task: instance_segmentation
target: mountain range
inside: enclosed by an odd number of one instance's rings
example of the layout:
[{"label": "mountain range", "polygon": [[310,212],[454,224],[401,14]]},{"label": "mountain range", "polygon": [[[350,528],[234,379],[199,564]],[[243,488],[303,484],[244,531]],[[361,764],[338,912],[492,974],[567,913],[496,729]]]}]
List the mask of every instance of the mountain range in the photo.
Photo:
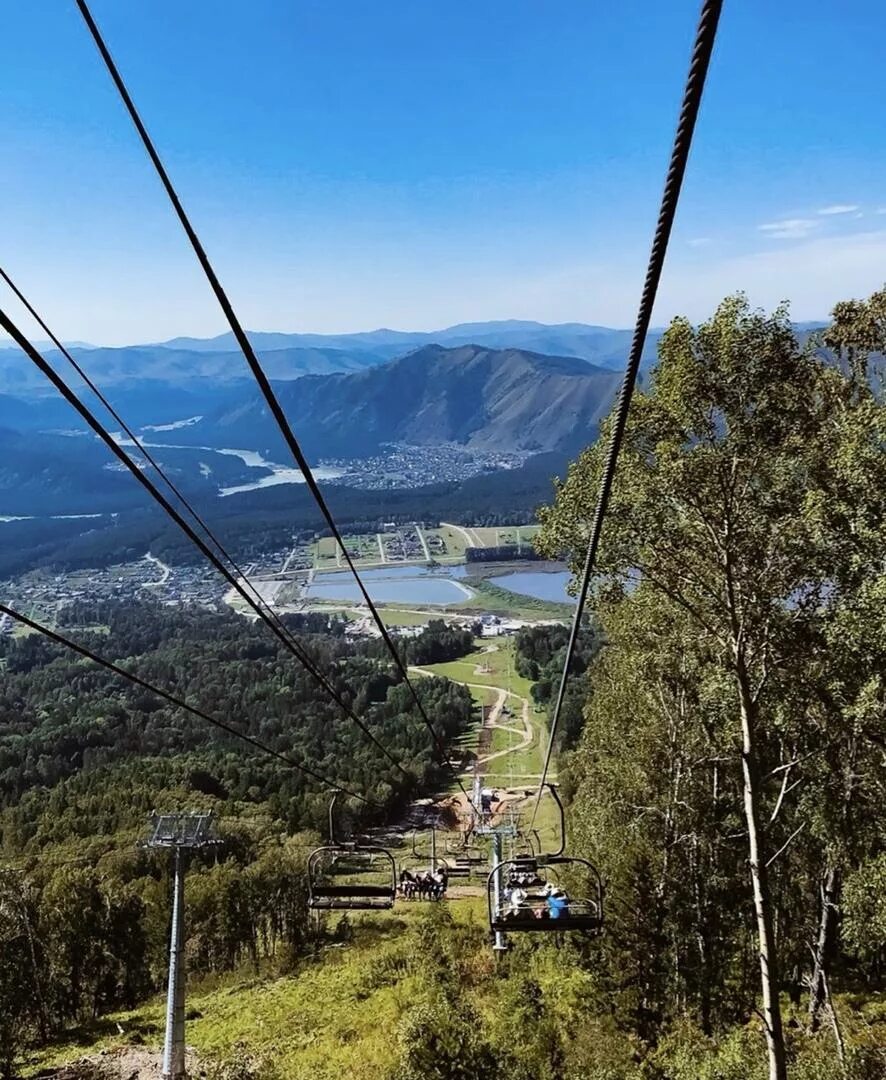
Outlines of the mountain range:
[{"label": "mountain range", "polygon": [[[605,368],[622,369],[631,340],[631,331],[574,323],[550,326],[526,320],[463,324],[434,332],[411,332],[383,329],[362,333],[332,335],[253,332],[249,336],[272,380],[292,380],[307,375],[360,371],[387,362],[431,343],[451,348],[473,344],[488,349],[525,350],[540,354],[577,358]],[[79,363],[103,387],[138,387],[157,398],[163,390],[198,388],[199,380],[212,380],[213,390],[248,378],[247,367],[230,333],[209,339],[179,338],[160,343],[114,348],[70,345]],[[49,393],[44,380],[21,352],[13,348],[0,349],[0,392],[35,397]],[[644,352],[644,363],[652,362],[661,331],[651,331]],[[51,363],[64,365],[64,360],[55,350],[44,351]]]},{"label": "mountain range", "polygon": [[[474,450],[537,453],[568,449],[590,442],[610,405],[620,379],[618,373],[575,358],[549,356],[518,349],[495,350],[473,345],[449,348],[434,344],[422,347],[399,358],[356,373],[310,376],[276,385],[278,396],[306,452],[313,457],[369,457],[384,443],[399,442],[423,447],[452,443]],[[275,438],[265,402],[254,390],[234,404],[227,404],[175,433],[177,442],[216,447],[244,446],[265,445],[264,437]]]},{"label": "mountain range", "polygon": [[[430,332],[384,329],[346,334],[328,335],[304,333],[250,333],[250,339],[256,350],[271,351],[296,349],[330,349],[362,359],[370,355],[378,362],[402,355],[424,345],[435,344],[451,347],[463,345],[481,345],[489,349],[521,349],[543,354],[584,359],[604,367],[623,368],[633,331],[579,323],[548,325],[523,319],[460,324]],[[160,348],[201,352],[222,352],[237,349],[233,335],[228,333],[210,339],[178,338],[158,344]],[[644,360],[654,360],[656,346],[662,331],[654,328],[649,334],[644,352]]]},{"label": "mountain range", "polygon": [[[495,350],[475,345],[448,348],[435,344],[422,346],[404,356],[357,371],[274,380],[275,391],[309,459],[364,459],[376,455],[387,442],[429,447],[451,444],[494,454],[556,455],[559,462],[595,438],[599,423],[611,404],[620,378],[618,373],[577,358],[549,356],[518,349]],[[132,428],[137,428],[184,488],[211,499],[225,486],[259,480],[266,474],[225,453],[232,447],[259,453],[266,461],[287,463],[291,457],[253,381],[218,381],[202,376],[182,386],[163,387],[160,382],[119,383],[109,388],[110,398]],[[0,515],[92,513],[142,505],[144,498],[65,402],[58,398],[0,394]],[[112,431],[119,426],[98,407],[95,412]],[[170,350],[175,364],[179,352]]]}]

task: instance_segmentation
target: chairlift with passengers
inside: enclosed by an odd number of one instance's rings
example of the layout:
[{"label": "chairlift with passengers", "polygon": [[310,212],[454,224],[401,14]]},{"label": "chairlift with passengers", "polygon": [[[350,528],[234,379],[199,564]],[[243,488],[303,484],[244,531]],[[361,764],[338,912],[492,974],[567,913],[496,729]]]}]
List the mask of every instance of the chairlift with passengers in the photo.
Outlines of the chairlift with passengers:
[{"label": "chairlift with passengers", "polygon": [[604,930],[604,883],[598,870],[589,860],[576,856],[565,855],[565,818],[562,803],[554,785],[548,784],[559,813],[561,838],[559,848],[553,853],[517,854],[494,865],[487,877],[487,896],[490,931],[496,936],[520,932],[553,933],[577,931],[589,936],[599,936]]},{"label": "chairlift with passengers", "polygon": [[396,866],[392,854],[382,846],[337,841],[334,824],[334,810],[338,792],[333,795],[329,808],[329,843],[314,850],[308,858],[308,908],[313,911],[348,910],[385,910],[393,907],[396,894]]}]

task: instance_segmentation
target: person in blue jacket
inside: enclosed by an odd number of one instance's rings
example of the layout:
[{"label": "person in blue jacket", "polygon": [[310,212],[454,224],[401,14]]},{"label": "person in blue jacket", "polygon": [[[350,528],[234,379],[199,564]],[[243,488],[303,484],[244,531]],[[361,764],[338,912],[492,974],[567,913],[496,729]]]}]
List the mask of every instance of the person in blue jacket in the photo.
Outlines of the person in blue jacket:
[{"label": "person in blue jacket", "polygon": [[550,918],[555,919],[566,918],[569,914],[569,900],[567,894],[562,890],[558,888],[549,886],[545,891],[547,904]]}]

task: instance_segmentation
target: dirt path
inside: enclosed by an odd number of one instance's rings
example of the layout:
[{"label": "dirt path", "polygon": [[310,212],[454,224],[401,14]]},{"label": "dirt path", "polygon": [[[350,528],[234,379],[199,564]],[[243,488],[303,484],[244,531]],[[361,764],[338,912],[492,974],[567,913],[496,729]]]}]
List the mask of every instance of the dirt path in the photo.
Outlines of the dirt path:
[{"label": "dirt path", "polygon": [[[490,762],[526,748],[532,743],[535,733],[535,729],[530,718],[530,708],[528,699],[504,688],[456,679],[452,681],[470,688],[496,691],[498,696],[496,700],[484,717],[484,722],[479,735],[476,763],[484,767]],[[494,752],[484,752],[491,743],[492,731],[496,728],[520,736],[520,742],[513,746]],[[522,728],[500,722],[501,713],[508,697],[512,698],[521,703]],[[409,671],[426,677],[434,677],[435,673],[418,666],[410,666]]]}]

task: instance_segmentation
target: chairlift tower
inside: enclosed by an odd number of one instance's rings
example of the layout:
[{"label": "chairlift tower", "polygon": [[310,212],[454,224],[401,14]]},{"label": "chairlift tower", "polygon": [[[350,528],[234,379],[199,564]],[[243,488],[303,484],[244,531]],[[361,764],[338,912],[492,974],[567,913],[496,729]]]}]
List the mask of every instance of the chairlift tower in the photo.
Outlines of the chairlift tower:
[{"label": "chairlift tower", "polygon": [[213,814],[208,811],[163,814],[151,813],[151,834],[144,846],[151,848],[162,848],[170,851],[174,877],[172,919],[171,923],[166,1021],[162,1076],[164,1080],[186,1080],[185,1053],[185,1029],[184,882],[190,853],[196,849],[217,846],[221,843],[214,834]]},{"label": "chairlift tower", "polygon": [[[491,861],[491,869],[495,871],[493,879],[493,886],[496,906],[500,906],[502,888],[503,838],[516,838],[518,831],[517,824],[512,806],[504,806],[504,814],[500,813],[498,821],[493,825],[491,820],[475,829],[478,834],[491,837],[490,857]],[[502,931],[495,931],[493,950],[497,952],[506,952],[509,947],[506,936]]]}]

